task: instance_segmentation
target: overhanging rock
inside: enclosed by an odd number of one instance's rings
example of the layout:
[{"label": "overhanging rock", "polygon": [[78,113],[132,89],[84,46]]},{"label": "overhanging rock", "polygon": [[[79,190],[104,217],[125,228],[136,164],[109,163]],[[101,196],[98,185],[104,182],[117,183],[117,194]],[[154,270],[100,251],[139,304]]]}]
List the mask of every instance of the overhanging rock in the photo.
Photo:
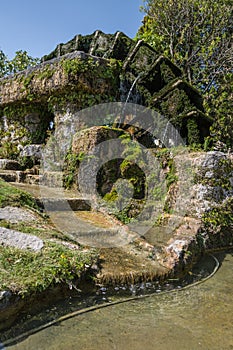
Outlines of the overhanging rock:
[{"label": "overhanging rock", "polygon": [[[196,143],[201,143],[208,134],[211,121],[205,116],[201,97],[198,91],[184,81],[181,70],[167,58],[158,54],[155,50],[141,40],[136,42],[119,31],[112,35],[97,31],[91,35],[84,36],[78,35],[65,44],[59,44],[53,52],[42,58],[42,63],[35,67],[0,80],[0,111],[2,116],[0,120],[2,145],[0,145],[0,152],[7,158],[7,151],[2,152],[3,142],[10,144],[16,153],[26,144],[35,143],[44,143],[51,126],[56,128],[79,110],[104,102],[120,101],[140,104],[154,109],[169,119],[189,144]],[[84,120],[80,122],[80,129],[87,127]],[[127,131],[127,123],[122,119],[122,127]]]},{"label": "overhanging rock", "polygon": [[[76,91],[89,92],[93,94],[101,94],[114,95],[114,88],[113,80],[109,73],[109,77],[104,76],[104,73],[109,66],[109,61],[101,58],[91,56],[83,52],[77,51],[73,53],[64,55],[62,58],[57,58],[41,64],[35,67],[0,80],[0,107],[2,108],[14,104],[34,104],[40,102],[47,102],[49,97],[63,95],[71,91]],[[89,78],[92,71],[93,79]],[[89,68],[93,70],[88,71]]]}]

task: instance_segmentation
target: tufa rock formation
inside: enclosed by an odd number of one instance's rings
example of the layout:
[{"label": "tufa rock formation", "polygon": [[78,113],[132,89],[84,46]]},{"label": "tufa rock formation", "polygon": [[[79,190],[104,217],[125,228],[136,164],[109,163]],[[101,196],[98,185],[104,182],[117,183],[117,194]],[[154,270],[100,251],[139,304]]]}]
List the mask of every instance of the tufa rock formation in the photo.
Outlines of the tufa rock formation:
[{"label": "tufa rock formation", "polygon": [[[189,144],[202,143],[208,134],[211,121],[205,115],[200,94],[183,79],[181,70],[165,57],[159,55],[148,45],[142,41],[135,42],[119,31],[113,35],[97,31],[91,35],[84,36],[78,35],[65,44],[59,44],[53,52],[42,58],[41,64],[35,67],[0,80],[0,134],[1,138],[0,151],[0,156],[4,158],[16,158],[26,144],[43,144],[50,132],[58,127],[64,118],[84,108],[104,102],[118,101],[135,103],[149,107],[157,111],[169,119]],[[88,127],[83,119],[80,123],[80,128]],[[121,119],[121,127],[127,130],[127,124]]]}]

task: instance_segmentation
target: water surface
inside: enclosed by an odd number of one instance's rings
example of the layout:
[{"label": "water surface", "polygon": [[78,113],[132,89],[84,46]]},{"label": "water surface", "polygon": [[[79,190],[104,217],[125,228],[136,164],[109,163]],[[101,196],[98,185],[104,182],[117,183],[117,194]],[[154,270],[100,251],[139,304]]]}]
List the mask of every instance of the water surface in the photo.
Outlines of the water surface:
[{"label": "water surface", "polygon": [[141,299],[96,310],[73,318],[35,334],[7,349],[28,350],[57,350],[61,349],[90,350],[161,350],[176,350],[181,349],[194,350],[198,349],[203,350],[222,350],[233,349],[233,252],[215,254],[221,262],[220,268],[212,278],[203,283],[190,288],[165,294],[157,294],[145,299]]}]

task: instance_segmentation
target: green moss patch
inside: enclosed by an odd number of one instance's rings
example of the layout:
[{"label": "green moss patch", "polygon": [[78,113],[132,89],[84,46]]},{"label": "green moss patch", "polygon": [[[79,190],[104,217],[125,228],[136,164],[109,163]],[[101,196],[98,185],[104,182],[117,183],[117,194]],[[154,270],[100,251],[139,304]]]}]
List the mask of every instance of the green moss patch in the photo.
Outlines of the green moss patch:
[{"label": "green moss patch", "polygon": [[28,206],[32,208],[39,209],[34,198],[28,193],[16,188],[13,186],[0,179],[0,207],[4,207],[9,205],[14,206]]}]

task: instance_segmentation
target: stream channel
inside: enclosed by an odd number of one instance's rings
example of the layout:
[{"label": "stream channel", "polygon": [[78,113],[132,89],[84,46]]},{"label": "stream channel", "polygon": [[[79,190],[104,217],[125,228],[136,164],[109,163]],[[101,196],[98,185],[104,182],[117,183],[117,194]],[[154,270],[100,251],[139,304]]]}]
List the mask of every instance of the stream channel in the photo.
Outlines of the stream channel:
[{"label": "stream channel", "polygon": [[[172,350],[181,349],[193,350],[200,349],[222,350],[233,349],[233,250],[213,254],[220,264],[217,272],[210,278],[206,278],[216,269],[216,260],[211,256],[205,256],[200,262],[188,275],[189,277],[182,281],[168,281],[167,285],[163,287],[149,283],[133,286],[128,290],[123,286],[116,288],[114,295],[109,289],[101,288],[95,296],[91,296],[83,301],[78,296],[66,299],[61,303],[57,303],[37,316],[28,316],[14,327],[14,332],[6,339],[2,339],[3,345],[0,349],[34,350],[57,350],[61,349],[88,350],[143,350]],[[25,334],[24,338],[19,337],[20,332]],[[17,334],[17,341],[11,342]],[[60,322],[55,322],[54,319],[58,320],[60,317]],[[52,321],[50,327],[48,321]],[[127,298],[132,300],[125,301]]]}]

